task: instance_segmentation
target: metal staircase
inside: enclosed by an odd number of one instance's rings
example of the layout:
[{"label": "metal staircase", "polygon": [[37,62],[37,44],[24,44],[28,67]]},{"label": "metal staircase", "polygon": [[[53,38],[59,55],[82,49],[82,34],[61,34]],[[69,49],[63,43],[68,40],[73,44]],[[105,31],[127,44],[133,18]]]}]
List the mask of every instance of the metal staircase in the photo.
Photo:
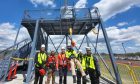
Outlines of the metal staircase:
[{"label": "metal staircase", "polygon": [[[15,58],[24,58],[28,56],[30,52],[31,48],[31,44],[30,46],[31,42],[30,43],[29,39],[26,39],[22,41],[17,43],[17,44],[14,45],[0,52],[1,59],[0,60],[0,79],[1,81],[5,81],[7,76],[9,72],[10,67],[13,63],[13,67],[15,64],[13,60]],[[18,61],[19,64],[21,61]]]}]

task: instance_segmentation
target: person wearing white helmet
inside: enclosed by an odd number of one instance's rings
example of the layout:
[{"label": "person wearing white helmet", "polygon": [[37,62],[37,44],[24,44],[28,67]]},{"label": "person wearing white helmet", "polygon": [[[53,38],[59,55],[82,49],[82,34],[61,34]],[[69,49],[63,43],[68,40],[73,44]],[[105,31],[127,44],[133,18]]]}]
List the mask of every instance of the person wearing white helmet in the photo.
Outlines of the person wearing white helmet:
[{"label": "person wearing white helmet", "polygon": [[76,59],[77,57],[77,53],[73,50],[72,46],[68,45],[67,47],[66,56],[69,60],[70,62],[72,72],[73,78],[73,83],[74,83],[78,82],[76,80],[76,75],[75,66],[76,64],[79,69],[82,75],[83,80],[88,82],[88,78],[87,80],[86,75],[84,71],[80,62]]},{"label": "person wearing white helmet", "polygon": [[45,51],[45,46],[46,45],[42,44],[39,52],[37,54],[36,52],[35,61],[35,79],[34,84],[38,84],[38,80],[39,82],[39,84],[43,84],[43,78],[46,72],[46,65],[47,55]]},{"label": "person wearing white helmet", "polygon": [[[68,59],[66,58],[66,54],[65,54],[65,47],[63,47],[61,48],[61,52],[58,54],[58,67],[59,67],[59,84],[62,84],[63,83],[63,84],[67,84]],[[62,82],[62,79],[63,79],[63,82]],[[64,79],[63,78],[64,78]]]},{"label": "person wearing white helmet", "polygon": [[82,65],[86,66],[86,72],[88,72],[91,82],[91,84],[99,84],[100,70],[97,58],[92,54],[91,49],[90,47],[86,47],[86,54],[84,55],[85,59],[85,61],[83,61]]}]

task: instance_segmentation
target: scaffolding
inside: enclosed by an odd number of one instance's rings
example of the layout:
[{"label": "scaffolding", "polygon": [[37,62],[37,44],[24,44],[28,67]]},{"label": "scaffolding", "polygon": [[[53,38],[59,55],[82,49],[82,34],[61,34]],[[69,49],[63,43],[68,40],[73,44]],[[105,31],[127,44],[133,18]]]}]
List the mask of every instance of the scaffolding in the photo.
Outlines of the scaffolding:
[{"label": "scaffolding", "polygon": [[[97,7],[89,8],[75,8],[71,6],[65,6],[58,9],[52,9],[32,10],[25,10],[24,15],[23,19],[22,17],[21,25],[25,27],[28,31],[29,34],[31,38],[31,41],[28,41],[23,47],[17,48],[17,38],[19,34],[20,28],[19,29],[17,33],[13,48],[13,50],[16,46],[16,48],[8,58],[10,60],[8,61],[9,65],[6,65],[8,66],[11,64],[10,63],[11,57],[15,56],[16,52],[21,53],[16,57],[20,58],[24,58],[28,56],[29,54],[29,59],[32,58],[32,60],[29,60],[29,64],[27,74],[27,79],[25,84],[29,84],[33,78],[34,72],[34,60],[33,60],[35,57],[36,51],[40,49],[41,44],[45,44],[47,53],[48,53],[48,47],[49,49],[48,43],[49,45],[49,39],[51,42],[52,45],[53,43],[54,48],[58,54],[58,50],[65,39],[66,43],[66,47],[68,44],[68,40],[72,40],[72,36],[77,35],[84,35],[84,36],[81,43],[80,43],[79,47],[75,47],[77,51],[81,48],[82,45],[84,40],[86,39],[87,46],[89,46],[91,44],[93,49],[95,50],[95,54],[99,56],[104,65],[111,75],[115,83],[119,84],[123,84],[122,83],[114,55],[111,48],[110,43],[108,38],[107,33],[102,23],[103,23],[101,16]],[[114,72],[111,71],[101,55],[100,54],[97,49],[97,46],[99,38],[99,30],[101,30],[102,31],[105,42],[109,55],[113,69]],[[59,35],[64,36],[58,47],[56,47],[51,37],[50,36],[53,35]],[[92,31],[96,34],[96,39],[95,46],[91,40],[93,38],[90,38],[89,39],[88,34],[91,30]],[[72,28],[73,32],[71,37],[71,35],[69,35],[69,28]],[[6,70],[6,75],[4,75],[5,79],[7,75],[9,68],[7,67]],[[3,77],[2,72],[4,71],[1,71],[0,74],[0,78]],[[95,29],[96,27],[97,31],[95,33]],[[107,81],[111,84],[113,82]],[[27,48],[28,50],[24,49]],[[27,53],[28,51],[28,54],[24,54]]]}]

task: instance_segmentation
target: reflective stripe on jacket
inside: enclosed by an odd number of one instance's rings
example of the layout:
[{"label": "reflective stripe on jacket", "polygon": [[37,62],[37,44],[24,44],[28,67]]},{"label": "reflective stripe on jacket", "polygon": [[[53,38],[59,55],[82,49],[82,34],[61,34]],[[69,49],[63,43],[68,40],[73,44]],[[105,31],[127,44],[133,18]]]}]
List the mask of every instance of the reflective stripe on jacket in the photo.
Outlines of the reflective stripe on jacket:
[{"label": "reflective stripe on jacket", "polygon": [[67,61],[68,61],[66,57],[66,56],[65,52],[64,54],[60,53],[58,55],[58,64],[59,66],[63,66],[63,67],[67,66]]}]

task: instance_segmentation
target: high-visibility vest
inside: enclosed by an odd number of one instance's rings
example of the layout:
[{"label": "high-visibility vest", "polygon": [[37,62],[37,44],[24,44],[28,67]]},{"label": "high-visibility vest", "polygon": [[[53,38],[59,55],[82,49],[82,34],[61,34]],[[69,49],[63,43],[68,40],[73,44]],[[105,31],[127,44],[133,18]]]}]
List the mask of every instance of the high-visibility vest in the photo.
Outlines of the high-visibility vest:
[{"label": "high-visibility vest", "polygon": [[82,58],[81,63],[83,70],[86,70],[86,60],[85,59],[87,58],[83,57]]},{"label": "high-visibility vest", "polygon": [[[44,63],[44,65],[45,65],[47,57],[46,53],[38,53],[37,58],[38,63],[40,64]],[[38,66],[40,65],[36,64],[37,67],[40,67]]]},{"label": "high-visibility vest", "polygon": [[66,51],[66,57],[68,58],[73,54],[76,58],[77,56],[77,54],[74,50],[70,51],[68,51],[70,50]]},{"label": "high-visibility vest", "polygon": [[85,57],[83,54],[78,54],[77,58],[81,64],[83,69],[85,70],[86,68],[86,63],[85,60],[86,62]]},{"label": "high-visibility vest", "polygon": [[82,61],[86,63],[82,63],[84,65],[85,64],[86,68],[90,68],[95,69],[94,57],[91,55],[90,56],[86,56],[85,61]]},{"label": "high-visibility vest", "polygon": [[59,66],[67,66],[67,60],[65,52],[64,54],[60,53],[59,53],[58,56],[58,62]]},{"label": "high-visibility vest", "polygon": [[[37,60],[39,64],[35,64],[36,67],[41,67],[39,65],[41,64],[44,68],[45,66],[45,64],[47,60],[47,56],[46,53],[40,53],[40,51],[37,55]],[[44,63],[44,64],[43,65],[43,63]]]}]

